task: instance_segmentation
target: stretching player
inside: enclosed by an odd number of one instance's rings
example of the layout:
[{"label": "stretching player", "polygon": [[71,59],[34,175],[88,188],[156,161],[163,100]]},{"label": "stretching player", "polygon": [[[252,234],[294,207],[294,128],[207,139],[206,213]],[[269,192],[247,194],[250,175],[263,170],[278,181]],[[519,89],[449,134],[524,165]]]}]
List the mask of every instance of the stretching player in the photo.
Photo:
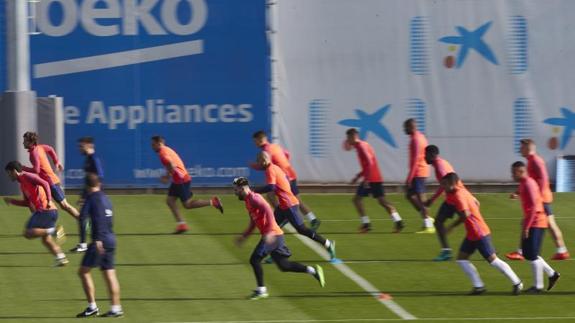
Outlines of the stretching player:
[{"label": "stretching player", "polygon": [[355,195],[353,199],[353,203],[360,217],[362,223],[359,229],[361,233],[368,233],[371,229],[371,225],[370,220],[365,211],[362,200],[370,194],[376,199],[382,207],[384,207],[394,222],[394,232],[399,233],[405,227],[402,219],[394,206],[384,198],[383,178],[381,175],[375,153],[370,144],[359,139],[359,133],[356,129],[352,128],[346,131],[346,140],[345,144],[349,147],[355,148],[361,168],[361,170],[350,183],[355,184],[358,180],[362,179],[358,187]]},{"label": "stretching player", "polygon": [[528,176],[528,172],[524,163],[519,161],[512,164],[511,170],[513,179],[520,184],[518,190],[524,216],[522,224],[522,245],[523,256],[531,262],[534,282],[533,286],[527,290],[527,292],[537,294],[542,292],[544,287],[543,276],[543,271],[547,274],[549,281],[547,290],[551,290],[561,275],[548,265],[539,255],[543,239],[544,232],[548,225],[548,218],[545,213],[543,201],[538,184],[534,179]]},{"label": "stretching player", "polygon": [[[114,258],[116,247],[116,240],[115,235],[112,229],[113,215],[113,209],[110,201],[101,189],[101,184],[97,175],[93,173],[89,173],[85,178],[86,193],[85,200],[81,212],[81,218],[89,218],[91,222],[91,236],[92,240],[85,254],[78,272],[88,303],[88,307],[82,312],[76,315],[79,317],[85,317],[96,316],[100,313],[96,303],[94,283],[91,274],[91,269],[99,266],[102,272],[108,288],[109,296],[111,300],[111,310],[101,316],[106,317],[120,317],[124,315],[120,302],[120,288],[114,267]],[[86,227],[82,227],[81,230],[86,230]]]},{"label": "stretching player", "polygon": [[280,167],[272,163],[270,155],[262,150],[257,156],[257,162],[260,167],[265,170],[266,180],[266,186],[255,191],[258,193],[274,192],[279,202],[278,206],[275,210],[275,217],[278,224],[283,227],[288,222],[295,228],[298,233],[311,239],[324,246],[329,253],[332,260],[335,260],[335,242],[324,238],[316,232],[306,227],[300,215],[299,210],[298,200],[292,193],[287,175],[282,171]]},{"label": "stretching player", "polygon": [[190,190],[191,178],[182,160],[174,150],[165,145],[165,140],[160,136],[152,136],[151,141],[152,149],[158,154],[161,162],[166,169],[167,174],[161,177],[161,182],[166,183],[171,182],[166,202],[178,224],[174,233],[179,234],[184,233],[190,229],[181,215],[177,205],[177,200],[179,197],[185,209],[190,209],[211,206],[223,213],[223,206],[220,199],[216,196],[212,197],[211,200],[194,200],[192,191]]},{"label": "stretching player", "polygon": [[250,258],[250,263],[254,271],[257,283],[257,288],[249,298],[255,300],[269,297],[269,295],[263,281],[263,269],[261,263],[264,257],[270,254],[279,269],[284,272],[292,272],[307,273],[311,275],[319,281],[321,287],[325,286],[325,280],[322,268],[318,264],[313,267],[304,265],[296,262],[291,262],[287,259],[292,255],[285,243],[283,232],[277,224],[271,207],[261,195],[256,193],[251,190],[247,179],[242,176],[233,180],[235,194],[240,200],[244,201],[250,217],[250,222],[248,227],[241,236],[237,238],[236,243],[240,247],[256,227],[257,227],[261,234],[261,239],[254,250]]},{"label": "stretching player", "polygon": [[[83,137],[78,140],[78,147],[81,154],[85,156],[85,159],[83,168],[86,179],[89,174],[96,174],[101,182],[104,175],[101,161],[95,152],[94,138],[90,137]],[[81,228],[87,228],[89,219],[80,217],[79,219],[80,233],[80,243],[69,251],[79,253],[87,251],[86,234],[87,230]],[[82,206],[88,194],[86,189],[84,189],[78,201],[78,205]]]},{"label": "stretching player", "polygon": [[[556,253],[552,256],[551,260],[562,260],[569,259],[570,256],[565,244],[561,230],[556,222],[552,211],[551,204],[553,200],[552,192],[550,188],[549,179],[545,162],[536,152],[536,147],[534,141],[530,139],[524,139],[520,141],[520,149],[521,155],[527,159],[527,168],[528,176],[534,179],[537,183],[540,189],[543,200],[544,209],[547,216],[549,226],[549,230],[556,246]],[[517,252],[512,252],[505,255],[512,260],[524,260],[521,247]],[[517,194],[512,194],[511,198],[517,198]]]},{"label": "stretching player", "polygon": [[428,145],[427,140],[423,134],[418,131],[415,119],[409,119],[404,122],[404,132],[410,136],[409,153],[409,172],[405,182],[406,186],[406,197],[414,207],[421,215],[423,219],[423,229],[417,233],[435,233],[434,223],[433,219],[429,215],[427,207],[424,205],[425,197],[425,181],[429,174],[429,168],[425,159],[425,149]]},{"label": "stretching player", "polygon": [[[435,218],[434,223],[439,241],[442,249],[439,255],[433,261],[449,261],[452,257],[452,250],[449,245],[447,240],[446,231],[444,224],[447,219],[451,219],[456,212],[455,205],[452,194],[445,194],[445,200],[440,207]],[[454,170],[450,163],[439,156],[439,148],[434,145],[430,145],[425,148],[425,159],[427,163],[433,166],[438,183],[440,183],[442,178],[449,173],[453,173]],[[439,185],[434,195],[425,202],[424,205],[429,208],[439,196],[441,196],[444,191],[443,185]],[[462,185],[462,181],[458,181],[456,185]]]},{"label": "stretching player", "polygon": [[492,244],[490,230],[479,211],[479,207],[476,200],[470,192],[460,184],[460,181],[456,173],[450,172],[441,179],[441,185],[449,197],[454,203],[455,209],[459,216],[459,218],[451,223],[447,230],[449,234],[458,224],[464,223],[466,231],[466,236],[462,244],[456,261],[473,283],[473,288],[470,294],[475,295],[483,294],[486,290],[484,285],[475,266],[469,261],[469,257],[477,250],[489,264],[501,272],[512,282],[513,286],[512,291],[513,295],[518,295],[523,288],[522,282],[508,264],[496,256],[495,250]]},{"label": "stretching player", "polygon": [[23,147],[28,150],[32,167],[22,167],[24,171],[36,174],[49,183],[53,199],[57,202],[60,207],[76,219],[79,219],[79,212],[67,201],[63,190],[60,184],[60,180],[53,170],[48,157],[49,156],[52,160],[58,171],[62,171],[63,167],[59,160],[55,151],[50,145],[43,145],[38,143],[38,135],[34,132],[26,132],[23,136]]},{"label": "stretching player", "polygon": [[55,266],[65,266],[69,262],[59,245],[53,240],[52,236],[56,236],[57,241],[63,240],[65,234],[62,226],[55,227],[58,217],[57,209],[52,202],[52,197],[50,187],[48,183],[35,174],[24,172],[21,164],[17,161],[11,161],[5,167],[8,177],[13,181],[17,181],[20,185],[20,189],[23,194],[23,199],[21,200],[5,197],[4,201],[8,204],[29,208],[32,214],[27,223],[23,236],[27,239],[41,238],[43,244],[55,257]]},{"label": "stretching player", "polygon": [[253,139],[256,146],[260,148],[271,156],[272,163],[278,166],[287,174],[292,192],[297,198],[299,202],[299,206],[300,210],[310,222],[311,229],[315,231],[319,228],[321,222],[307,206],[303,202],[299,194],[299,190],[297,182],[297,174],[291,165],[289,160],[290,158],[289,152],[281,147],[280,145],[271,143],[269,142],[265,132],[260,130],[253,134]]}]

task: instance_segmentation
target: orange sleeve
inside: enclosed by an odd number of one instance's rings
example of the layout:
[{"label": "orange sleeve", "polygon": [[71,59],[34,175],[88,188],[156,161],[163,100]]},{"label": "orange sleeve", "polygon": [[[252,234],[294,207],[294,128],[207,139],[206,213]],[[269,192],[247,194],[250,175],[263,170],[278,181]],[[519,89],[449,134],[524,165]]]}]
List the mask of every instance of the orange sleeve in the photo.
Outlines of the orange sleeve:
[{"label": "orange sleeve", "polygon": [[266,183],[269,185],[275,185],[277,182],[275,177],[275,173],[271,165],[266,169],[265,173],[266,177]]}]

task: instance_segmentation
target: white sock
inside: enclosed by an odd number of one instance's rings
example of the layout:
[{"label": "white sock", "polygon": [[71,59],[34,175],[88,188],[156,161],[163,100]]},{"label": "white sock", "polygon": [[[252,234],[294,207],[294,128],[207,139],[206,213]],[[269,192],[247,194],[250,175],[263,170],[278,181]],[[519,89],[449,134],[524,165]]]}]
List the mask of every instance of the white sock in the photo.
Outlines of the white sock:
[{"label": "white sock", "polygon": [[122,311],[122,309],[121,305],[111,305],[111,312],[117,313]]},{"label": "white sock", "polygon": [[470,279],[472,282],[473,286],[477,288],[482,287],[484,287],[484,283],[482,281],[476,268],[470,261],[466,260],[456,260],[459,265]]},{"label": "white sock", "polygon": [[443,248],[440,250],[445,251],[452,251],[452,249],[450,248]]},{"label": "white sock", "polygon": [[306,266],[306,270],[308,274],[315,275],[316,273],[316,272],[315,268],[310,266]]},{"label": "white sock", "polygon": [[559,253],[564,253],[568,252],[567,248],[564,246],[562,247],[558,247],[556,252]]},{"label": "white sock", "polygon": [[365,215],[360,217],[361,219],[361,223],[364,224],[369,224],[370,222],[370,220],[368,216]]},{"label": "white sock", "polygon": [[489,264],[494,267],[504,274],[512,283],[514,285],[518,285],[521,281],[519,278],[512,269],[507,263],[498,258],[497,258]]},{"label": "white sock", "polygon": [[48,235],[54,235],[54,234],[56,230],[53,226],[52,228],[50,228],[46,229],[46,231]]},{"label": "white sock", "polygon": [[97,308],[97,306],[96,302],[92,303],[88,303],[88,308],[91,310],[93,310]]},{"label": "white sock", "polygon": [[56,255],[56,259],[62,259],[66,258],[66,255],[63,253],[59,253]]},{"label": "white sock", "polygon": [[79,246],[82,248],[87,248],[87,243],[79,243]]},{"label": "white sock", "polygon": [[543,269],[543,270],[548,277],[552,277],[555,273],[555,271],[543,258],[539,256],[538,259],[539,261],[540,259]]},{"label": "white sock", "polygon": [[391,215],[390,215],[393,221],[393,222],[397,222],[402,221],[402,218],[401,218],[399,213],[396,211],[394,212],[392,212]]},{"label": "white sock", "polygon": [[533,281],[534,281],[533,285],[538,289],[542,289],[544,288],[543,275],[543,265],[540,259],[535,259],[537,260],[531,261],[532,270],[533,274]]},{"label": "white sock", "polygon": [[428,217],[424,219],[424,227],[427,228],[431,228],[435,225],[432,224],[434,223],[432,218]]},{"label": "white sock", "polygon": [[186,222],[184,221],[178,221],[178,224],[182,225],[180,224],[186,224]]},{"label": "white sock", "polygon": [[265,293],[267,292],[267,288],[264,286],[260,286],[256,288],[256,291],[260,293]]},{"label": "white sock", "polygon": [[304,216],[310,221],[316,220],[316,217],[313,212],[309,211],[311,212],[309,212]]},{"label": "white sock", "polygon": [[522,255],[523,253],[522,254],[522,250],[523,249],[519,248],[517,249],[517,253],[518,253]]},{"label": "white sock", "polygon": [[332,244],[333,243],[329,240],[327,238],[324,244],[324,247],[327,248],[329,248]]}]

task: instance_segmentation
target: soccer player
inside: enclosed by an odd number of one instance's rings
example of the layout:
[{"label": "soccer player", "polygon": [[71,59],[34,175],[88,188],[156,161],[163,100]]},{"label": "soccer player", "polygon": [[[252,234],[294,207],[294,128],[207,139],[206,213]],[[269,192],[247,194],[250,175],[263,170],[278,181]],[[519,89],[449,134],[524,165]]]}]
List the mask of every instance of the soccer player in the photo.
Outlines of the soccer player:
[{"label": "soccer player", "polygon": [[[89,174],[96,174],[101,182],[104,176],[102,164],[95,152],[95,148],[94,139],[91,137],[83,137],[78,140],[78,147],[81,154],[85,156],[85,159],[83,168],[85,175],[85,180]],[[86,230],[82,230],[82,227],[86,227],[88,225],[87,218],[80,217],[79,221],[80,231],[80,240],[77,246],[76,246],[69,251],[73,252],[80,253],[87,251],[86,234]],[[87,188],[85,188],[80,197],[77,205],[82,206],[88,194],[87,192]]]},{"label": "soccer player", "polygon": [[548,217],[545,212],[543,204],[543,199],[541,195],[540,188],[535,180],[528,176],[528,170],[523,162],[519,161],[512,164],[511,170],[513,179],[519,183],[519,197],[521,201],[524,217],[522,224],[522,243],[521,245],[524,257],[531,262],[534,279],[534,284],[526,292],[537,294],[542,292],[544,287],[543,276],[543,271],[547,274],[549,281],[547,290],[551,290],[561,275],[547,264],[542,257],[539,256],[543,239],[544,230],[548,227]]},{"label": "soccer player", "polygon": [[159,156],[161,162],[166,169],[167,174],[161,177],[161,182],[166,183],[171,182],[166,202],[178,224],[174,233],[179,234],[186,232],[190,229],[178,210],[177,199],[180,199],[185,209],[191,209],[211,206],[223,213],[223,206],[221,201],[216,195],[209,200],[194,200],[192,191],[190,190],[191,178],[183,162],[177,153],[165,144],[165,139],[160,136],[153,136],[151,139],[151,147]]},{"label": "soccer player", "polygon": [[517,296],[523,288],[522,282],[508,264],[496,256],[495,250],[492,244],[490,230],[480,213],[477,201],[469,191],[460,184],[460,180],[456,173],[451,172],[444,176],[440,182],[446,193],[451,198],[455,205],[455,209],[460,217],[448,226],[447,231],[449,233],[457,226],[464,222],[466,232],[466,236],[463,241],[456,261],[473,283],[473,288],[470,294],[475,295],[483,294],[486,290],[484,285],[475,266],[469,260],[470,256],[477,250],[490,265],[498,270],[502,273],[512,282],[513,286],[512,293]]},{"label": "soccer player", "polygon": [[52,202],[51,190],[48,183],[35,174],[24,172],[21,164],[17,161],[11,161],[5,166],[5,170],[8,176],[11,180],[19,183],[23,198],[21,200],[5,197],[4,200],[6,204],[24,207],[28,207],[32,213],[26,225],[24,236],[27,239],[41,238],[43,244],[55,257],[55,266],[65,266],[69,262],[59,245],[55,242],[52,236],[56,236],[56,240],[60,241],[64,238],[65,234],[62,226],[55,227],[58,217],[57,210]]},{"label": "soccer player", "polygon": [[[89,218],[91,222],[91,242],[85,254],[78,272],[88,303],[88,307],[76,316],[79,317],[85,317],[96,316],[100,313],[96,303],[94,283],[91,274],[91,269],[99,266],[102,271],[104,279],[107,285],[111,302],[111,310],[101,316],[106,317],[120,317],[124,315],[120,302],[120,288],[115,269],[114,262],[114,258],[116,247],[116,239],[112,228],[113,224],[113,210],[111,202],[101,189],[101,183],[98,176],[93,173],[88,173],[85,178],[86,191],[87,195],[80,214],[80,218]],[[81,227],[81,230],[86,230],[86,227]]]},{"label": "soccer player", "polygon": [[290,158],[289,152],[277,144],[270,143],[265,132],[260,130],[253,134],[253,139],[256,146],[260,148],[271,156],[272,163],[276,164],[278,166],[287,174],[292,192],[295,195],[299,202],[299,206],[300,210],[310,222],[311,229],[315,231],[319,228],[321,222],[309,208],[303,202],[299,194],[299,190],[297,182],[297,175],[289,160]]},{"label": "soccer player", "polygon": [[283,232],[275,221],[273,212],[271,207],[261,195],[256,193],[251,190],[247,179],[242,176],[233,180],[235,194],[240,200],[244,201],[250,217],[250,222],[248,227],[241,236],[236,239],[237,246],[241,246],[251,233],[257,227],[261,234],[261,239],[254,250],[250,258],[250,263],[254,271],[257,283],[257,288],[249,298],[255,300],[269,297],[269,295],[263,281],[263,269],[261,263],[264,257],[270,254],[279,269],[284,272],[290,272],[307,273],[311,275],[319,282],[322,288],[325,284],[325,280],[322,268],[318,265],[313,266],[308,266],[295,262],[291,262],[287,259],[292,255],[285,243]]},{"label": "soccer player", "polygon": [[34,132],[26,132],[23,136],[23,147],[28,150],[32,167],[22,167],[24,171],[37,174],[44,180],[48,182],[50,186],[52,197],[60,207],[76,219],[80,218],[78,210],[68,203],[60,184],[60,180],[53,170],[48,157],[48,155],[55,165],[58,171],[62,171],[63,167],[59,160],[55,151],[51,146],[38,143],[38,135]]},{"label": "soccer player", "polygon": [[[445,194],[445,200],[440,207],[435,218],[434,223],[440,244],[442,248],[439,255],[433,261],[446,261],[452,259],[452,250],[449,245],[447,240],[446,231],[444,224],[447,219],[451,219],[456,212],[455,205],[451,194]],[[425,159],[428,164],[433,166],[438,183],[440,183],[442,178],[449,173],[453,173],[454,170],[450,163],[439,156],[440,152],[438,147],[434,145],[430,145],[425,148]],[[443,185],[439,185],[434,195],[425,202],[424,205],[429,208],[442,194],[444,191]],[[456,185],[463,185],[460,180]]]},{"label": "soccer player", "polygon": [[[556,246],[556,253],[552,256],[551,260],[562,260],[569,259],[570,256],[565,244],[562,233],[555,219],[551,206],[551,202],[553,201],[553,197],[549,182],[549,178],[545,162],[536,152],[536,147],[534,141],[530,139],[524,139],[520,141],[520,152],[523,157],[527,159],[527,168],[528,176],[534,179],[537,183],[540,189],[543,200],[543,206],[548,220],[549,230]],[[509,259],[516,260],[524,260],[521,248],[519,248],[517,252],[511,252],[506,255]],[[517,198],[517,194],[512,194],[511,198]]]},{"label": "soccer player", "polygon": [[427,140],[423,134],[418,131],[415,119],[411,118],[404,122],[404,132],[410,136],[409,151],[409,172],[406,181],[406,197],[414,207],[421,215],[423,219],[423,229],[417,233],[435,233],[434,223],[433,218],[430,217],[427,209],[424,204],[425,198],[425,181],[429,174],[429,168],[425,159],[425,149],[428,145]]},{"label": "soccer player", "polygon": [[365,211],[362,200],[370,194],[375,198],[382,207],[384,207],[394,222],[394,232],[399,233],[405,227],[402,219],[394,206],[385,199],[384,193],[383,180],[374,151],[370,144],[365,141],[360,140],[358,131],[354,128],[351,128],[346,131],[346,137],[345,146],[355,148],[361,168],[361,170],[350,183],[354,184],[361,179],[355,195],[353,199],[353,203],[360,217],[361,221],[360,232],[365,233],[369,232],[371,228],[370,220]]},{"label": "soccer player", "polygon": [[288,222],[295,228],[298,233],[311,239],[322,245],[329,253],[332,260],[335,260],[335,242],[324,238],[316,232],[306,227],[299,213],[299,201],[291,191],[289,180],[287,175],[282,171],[280,167],[272,163],[270,155],[266,151],[261,151],[257,156],[257,162],[260,167],[265,170],[266,182],[266,186],[255,191],[258,193],[274,192],[278,200],[278,206],[275,210],[275,216],[277,223],[283,227]]}]

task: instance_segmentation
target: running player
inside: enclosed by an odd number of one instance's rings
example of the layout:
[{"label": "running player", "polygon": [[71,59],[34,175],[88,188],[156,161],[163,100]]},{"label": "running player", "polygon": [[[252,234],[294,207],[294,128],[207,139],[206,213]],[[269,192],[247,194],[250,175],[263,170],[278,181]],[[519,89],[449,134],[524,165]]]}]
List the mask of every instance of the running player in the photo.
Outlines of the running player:
[{"label": "running player", "polygon": [[290,158],[289,152],[277,144],[270,143],[265,132],[260,130],[253,134],[253,139],[256,146],[260,148],[271,156],[272,163],[278,166],[287,174],[292,192],[295,195],[299,202],[299,206],[300,210],[310,222],[311,229],[315,231],[319,228],[321,222],[307,206],[303,202],[299,194],[299,190],[297,182],[297,174],[291,165],[289,160]]},{"label": "running player", "polygon": [[433,218],[430,217],[427,209],[424,204],[425,198],[425,181],[429,174],[429,168],[425,160],[425,149],[428,145],[427,140],[423,134],[418,131],[415,119],[410,118],[404,122],[404,132],[410,136],[409,153],[409,172],[405,182],[406,186],[406,197],[414,207],[421,215],[423,219],[423,229],[417,233],[435,233],[434,223]]},{"label": "running player", "polygon": [[370,144],[365,141],[360,140],[358,131],[354,128],[350,128],[346,132],[345,146],[355,148],[361,168],[361,170],[350,183],[353,185],[361,179],[355,195],[353,199],[353,203],[360,217],[361,221],[360,232],[365,233],[369,232],[371,228],[370,220],[365,211],[362,200],[370,194],[375,198],[382,207],[384,207],[394,222],[394,232],[399,233],[405,227],[402,219],[394,206],[386,200],[384,195],[383,178],[380,171],[375,153]]},{"label": "running player", "polygon": [[[520,154],[527,159],[527,168],[528,176],[534,179],[539,186],[543,200],[544,209],[547,216],[549,226],[549,230],[556,246],[556,253],[552,256],[551,260],[562,260],[569,259],[570,256],[565,244],[562,233],[555,219],[551,206],[551,202],[553,201],[553,197],[549,182],[549,178],[545,162],[536,152],[536,147],[534,141],[530,139],[524,139],[520,141]],[[517,252],[512,252],[505,255],[512,260],[524,260],[521,247]],[[517,198],[517,194],[512,194],[512,198]]]},{"label": "running player", "polygon": [[28,150],[32,167],[27,167],[23,166],[24,171],[37,174],[44,180],[48,182],[50,186],[52,197],[60,207],[76,219],[79,219],[79,212],[67,201],[63,190],[60,184],[60,180],[53,170],[48,157],[48,155],[59,172],[63,171],[63,167],[59,160],[55,151],[51,146],[38,143],[38,135],[34,132],[26,132],[23,136],[23,147]]},{"label": "running player", "polygon": [[441,179],[441,185],[449,197],[454,203],[455,209],[459,216],[459,218],[451,223],[447,229],[448,234],[459,224],[464,223],[466,231],[466,236],[463,241],[456,261],[473,283],[473,288],[470,294],[475,295],[483,294],[486,290],[484,285],[475,266],[469,260],[470,256],[477,250],[490,265],[498,270],[502,273],[512,282],[513,286],[512,291],[513,295],[518,295],[523,288],[522,282],[508,264],[497,257],[491,241],[491,235],[490,230],[479,211],[479,207],[476,200],[470,192],[460,184],[460,181],[456,173],[450,172]]},{"label": "running player", "polygon": [[521,245],[524,257],[531,262],[532,269],[534,277],[534,284],[526,292],[537,294],[542,292],[544,287],[543,276],[543,271],[547,274],[549,281],[547,290],[551,290],[561,275],[550,267],[539,254],[543,240],[544,231],[548,226],[548,217],[545,212],[543,201],[540,190],[540,188],[535,180],[528,176],[528,172],[524,163],[519,161],[512,164],[511,170],[513,179],[519,183],[519,197],[521,201],[524,217],[522,224],[522,243]]},{"label": "running player", "polygon": [[24,195],[22,200],[5,197],[4,200],[6,204],[24,207],[28,207],[32,213],[26,225],[24,236],[27,239],[41,238],[43,244],[55,257],[55,266],[65,266],[69,262],[59,245],[53,240],[52,236],[56,236],[56,240],[62,240],[65,234],[62,226],[55,227],[58,217],[57,209],[52,202],[51,190],[48,183],[35,174],[24,172],[21,164],[17,161],[11,161],[5,167],[8,176],[12,181],[19,182],[21,191]]},{"label": "running player", "polygon": [[[444,224],[447,219],[451,219],[456,212],[455,205],[451,194],[445,194],[445,200],[440,207],[435,218],[434,224],[439,241],[442,248],[439,255],[433,259],[436,261],[449,261],[452,257],[452,250],[447,242],[446,231]],[[450,163],[439,156],[439,148],[434,145],[430,145],[425,148],[425,159],[427,163],[433,166],[438,183],[440,183],[442,178],[449,173],[453,173],[454,170]],[[439,196],[441,196],[444,191],[443,185],[439,185],[433,196],[424,203],[425,207],[429,208]],[[457,185],[462,185],[460,180]]]},{"label": "running player", "polygon": [[295,262],[291,262],[287,259],[292,255],[285,243],[283,232],[277,224],[271,207],[261,195],[256,193],[251,190],[247,179],[242,176],[233,180],[235,194],[240,200],[244,201],[250,217],[250,222],[248,227],[241,236],[236,239],[237,246],[241,246],[251,233],[257,227],[261,234],[261,239],[254,250],[250,258],[250,263],[254,271],[257,283],[257,288],[249,298],[255,300],[269,297],[269,295],[263,281],[263,269],[261,263],[264,258],[270,254],[279,269],[284,272],[292,272],[307,273],[311,275],[319,281],[321,287],[325,286],[325,280],[322,268],[318,265],[313,266],[308,266]]},{"label": "running player", "polygon": [[265,170],[266,182],[266,186],[255,191],[258,193],[274,192],[278,200],[278,206],[275,210],[275,217],[278,224],[282,227],[289,222],[295,228],[298,233],[311,239],[322,245],[329,253],[332,260],[335,260],[335,242],[324,238],[316,232],[306,227],[300,215],[299,210],[298,199],[292,194],[287,174],[282,171],[280,167],[272,163],[270,155],[266,151],[261,151],[257,156],[257,162],[260,167]]},{"label": "running player", "polygon": [[[99,266],[102,271],[104,279],[107,285],[111,302],[111,310],[101,316],[106,317],[120,317],[124,315],[120,302],[120,288],[115,269],[114,258],[116,247],[116,240],[115,235],[112,229],[113,223],[113,209],[110,201],[101,189],[101,183],[97,175],[93,173],[88,173],[85,178],[86,194],[85,202],[81,210],[80,218],[89,218],[91,223],[91,236],[92,240],[84,257],[78,272],[88,303],[88,307],[76,316],[79,317],[85,317],[96,316],[100,313],[96,303],[94,283],[91,274],[91,269]],[[82,227],[81,230],[86,230],[86,227]]]},{"label": "running player", "polygon": [[216,196],[212,197],[211,200],[194,200],[192,191],[190,190],[191,178],[183,162],[176,152],[165,144],[165,139],[160,136],[152,136],[151,141],[152,149],[158,154],[161,162],[166,169],[167,174],[161,177],[161,182],[166,183],[171,182],[166,202],[178,224],[174,233],[179,234],[186,232],[190,229],[178,210],[177,199],[180,199],[185,209],[191,209],[211,206],[223,213],[223,206],[220,199]]},{"label": "running player", "polygon": [[[83,168],[86,179],[89,174],[96,174],[101,182],[104,176],[104,175],[101,161],[95,152],[95,148],[94,139],[91,137],[83,137],[78,140],[78,147],[81,154],[85,156],[85,159]],[[86,228],[89,219],[80,217],[79,221],[80,229],[80,243],[69,251],[79,253],[87,251],[86,235],[87,229],[82,230],[83,227]],[[82,193],[77,205],[82,206],[87,196],[87,188],[85,188]]]}]

